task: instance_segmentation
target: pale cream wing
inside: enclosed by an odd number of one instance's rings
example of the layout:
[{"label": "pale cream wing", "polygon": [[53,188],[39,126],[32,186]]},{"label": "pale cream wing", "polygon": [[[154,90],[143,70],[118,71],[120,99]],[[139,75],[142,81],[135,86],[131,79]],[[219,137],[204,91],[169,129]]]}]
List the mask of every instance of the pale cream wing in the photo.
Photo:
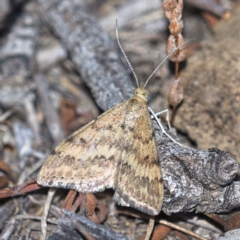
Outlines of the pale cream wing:
[{"label": "pale cream wing", "polygon": [[40,185],[51,187],[74,189],[80,192],[93,192],[102,191],[106,188],[114,188],[116,177],[117,164],[121,156],[123,149],[123,143],[128,140],[121,127],[124,121],[126,112],[125,109],[127,101],[122,103],[121,103],[100,116],[96,119],[70,136],[57,147],[55,148],[47,159],[38,176],[37,181]]},{"label": "pale cream wing", "polygon": [[130,206],[150,215],[156,215],[160,212],[163,200],[163,187],[161,171],[158,159],[154,133],[147,106],[145,103],[141,102],[134,98],[131,98],[128,102],[124,124],[124,135],[128,135],[128,139],[123,150],[121,160],[118,167],[118,173],[117,182],[115,188],[115,193],[114,198],[120,205]]}]

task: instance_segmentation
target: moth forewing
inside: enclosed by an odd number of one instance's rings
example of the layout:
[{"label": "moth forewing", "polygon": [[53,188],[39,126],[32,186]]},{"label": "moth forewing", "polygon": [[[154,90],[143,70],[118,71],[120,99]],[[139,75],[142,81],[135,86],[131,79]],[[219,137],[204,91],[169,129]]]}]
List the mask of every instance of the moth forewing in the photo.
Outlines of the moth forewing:
[{"label": "moth forewing", "polygon": [[121,205],[129,205],[145,213],[152,215],[157,215],[161,209],[163,198],[163,188],[161,172],[158,159],[155,138],[146,101],[142,99],[142,95],[137,95],[139,91],[136,91],[136,95],[130,99],[126,111],[124,134],[128,136],[128,140],[123,153],[124,157],[119,164],[117,173],[118,175],[117,182],[115,189],[114,199]]},{"label": "moth forewing", "polygon": [[119,125],[124,122],[124,111],[126,102],[123,102],[101,115],[95,120],[77,131],[67,138],[57,147],[52,152],[46,161],[39,174],[37,180],[40,185],[51,187],[58,187],[74,189],[80,192],[93,192],[102,191],[106,188],[114,188],[115,177],[116,173],[118,159],[121,153],[122,134]]}]

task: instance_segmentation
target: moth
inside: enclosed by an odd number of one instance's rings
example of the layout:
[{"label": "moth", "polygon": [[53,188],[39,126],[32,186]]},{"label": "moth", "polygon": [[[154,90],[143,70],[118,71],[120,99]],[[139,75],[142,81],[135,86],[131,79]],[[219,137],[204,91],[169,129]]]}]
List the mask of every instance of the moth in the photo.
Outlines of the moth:
[{"label": "moth", "polygon": [[150,115],[147,103],[147,94],[146,85],[155,73],[168,58],[182,46],[180,46],[165,57],[162,62],[158,65],[149,77],[144,85],[139,83],[136,75],[124,51],[121,46],[116,27],[116,32],[118,44],[128,63],[135,77],[138,87],[135,91],[133,97],[117,105],[101,115],[95,120],[78,130],[68,137],[53,150],[38,174],[37,181],[42,186],[73,189],[79,192],[89,193],[102,191],[109,188],[116,189],[113,198],[119,205],[130,206],[143,212],[150,215],[157,215],[161,210],[163,199],[163,181],[156,146],[155,138]]}]

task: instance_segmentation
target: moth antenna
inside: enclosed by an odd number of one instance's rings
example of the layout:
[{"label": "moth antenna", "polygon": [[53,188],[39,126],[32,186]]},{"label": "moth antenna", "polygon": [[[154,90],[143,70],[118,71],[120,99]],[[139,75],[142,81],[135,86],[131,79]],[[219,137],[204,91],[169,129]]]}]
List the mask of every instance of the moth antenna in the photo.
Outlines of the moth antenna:
[{"label": "moth antenna", "polygon": [[166,61],[167,60],[178,50],[189,42],[193,40],[194,39],[189,39],[191,40],[188,40],[181,44],[176,48],[172,50],[169,54],[166,55],[163,59],[157,66],[150,75],[147,79],[144,85],[144,89],[148,83],[153,76]]},{"label": "moth antenna", "polygon": [[139,81],[137,76],[127,56],[121,45],[119,38],[118,30],[118,26],[117,19],[116,20],[116,37],[119,47],[121,51],[124,56],[125,60],[126,60],[128,65],[132,72],[136,81],[137,87],[139,87]]}]

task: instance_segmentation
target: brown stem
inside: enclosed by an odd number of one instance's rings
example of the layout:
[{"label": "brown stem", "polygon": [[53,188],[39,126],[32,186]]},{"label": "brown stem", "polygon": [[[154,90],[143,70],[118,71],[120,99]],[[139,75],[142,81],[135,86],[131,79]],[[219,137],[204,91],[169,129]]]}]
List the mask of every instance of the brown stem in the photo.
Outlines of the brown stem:
[{"label": "brown stem", "polygon": [[175,116],[177,107],[175,105],[173,108],[172,114],[171,112],[170,125],[173,126]]},{"label": "brown stem", "polygon": [[175,63],[175,78],[178,79],[179,75],[179,63],[177,60]]}]

